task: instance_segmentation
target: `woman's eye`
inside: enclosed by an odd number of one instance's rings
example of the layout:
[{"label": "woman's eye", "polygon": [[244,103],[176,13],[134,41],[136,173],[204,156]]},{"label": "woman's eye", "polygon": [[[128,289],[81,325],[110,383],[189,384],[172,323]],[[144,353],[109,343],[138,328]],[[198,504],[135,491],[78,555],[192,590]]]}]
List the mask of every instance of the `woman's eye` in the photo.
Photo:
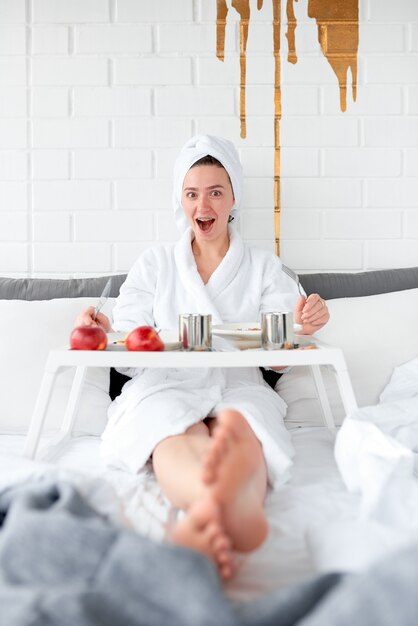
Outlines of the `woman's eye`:
[{"label": "woman's eye", "polygon": [[213,190],[212,193],[213,196],[217,197],[221,195],[220,191],[218,190]]},{"label": "woman's eye", "polygon": [[194,192],[188,192],[186,195],[186,197],[190,199],[194,199],[196,196]]}]

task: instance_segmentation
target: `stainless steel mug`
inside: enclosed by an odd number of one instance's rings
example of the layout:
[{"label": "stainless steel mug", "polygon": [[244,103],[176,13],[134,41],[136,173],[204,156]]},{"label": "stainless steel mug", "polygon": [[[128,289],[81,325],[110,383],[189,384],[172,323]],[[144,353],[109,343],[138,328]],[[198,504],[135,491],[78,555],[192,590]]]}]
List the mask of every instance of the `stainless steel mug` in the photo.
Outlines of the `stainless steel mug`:
[{"label": "stainless steel mug", "polygon": [[184,350],[195,351],[210,351],[212,347],[212,316],[209,314],[205,315],[197,314],[179,314],[179,338]]},{"label": "stainless steel mug", "polygon": [[261,331],[262,347],[267,350],[286,349],[294,349],[294,341],[293,312],[267,312],[261,314]]}]

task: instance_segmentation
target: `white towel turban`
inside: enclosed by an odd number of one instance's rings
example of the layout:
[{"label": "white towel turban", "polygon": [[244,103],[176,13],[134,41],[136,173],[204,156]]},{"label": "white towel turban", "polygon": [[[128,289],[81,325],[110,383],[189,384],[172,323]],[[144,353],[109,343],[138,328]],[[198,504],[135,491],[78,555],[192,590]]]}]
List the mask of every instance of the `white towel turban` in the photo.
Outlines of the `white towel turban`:
[{"label": "white towel turban", "polygon": [[232,216],[236,215],[241,202],[243,186],[243,175],[241,163],[236,149],[233,143],[228,140],[221,137],[206,135],[199,135],[191,138],[182,148],[176,160],[174,168],[173,205],[176,223],[182,234],[190,225],[185,215],[181,202],[184,179],[191,166],[197,161],[207,155],[214,157],[223,165],[230,178],[233,190],[235,201],[231,211]]}]

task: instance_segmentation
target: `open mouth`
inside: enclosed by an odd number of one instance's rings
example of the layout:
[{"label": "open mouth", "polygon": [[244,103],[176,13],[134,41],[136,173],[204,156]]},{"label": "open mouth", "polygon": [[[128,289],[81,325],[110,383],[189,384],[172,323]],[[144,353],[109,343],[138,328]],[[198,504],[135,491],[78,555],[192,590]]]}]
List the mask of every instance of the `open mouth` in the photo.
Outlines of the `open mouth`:
[{"label": "open mouth", "polygon": [[212,218],[198,218],[197,217],[196,222],[199,228],[202,232],[206,232],[210,230],[216,219]]}]

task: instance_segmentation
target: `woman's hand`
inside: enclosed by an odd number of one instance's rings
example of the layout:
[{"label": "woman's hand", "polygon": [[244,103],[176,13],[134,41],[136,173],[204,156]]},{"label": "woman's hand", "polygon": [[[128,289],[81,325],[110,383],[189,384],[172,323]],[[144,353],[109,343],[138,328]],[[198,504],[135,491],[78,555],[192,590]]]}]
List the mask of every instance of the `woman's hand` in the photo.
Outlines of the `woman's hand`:
[{"label": "woman's hand", "polygon": [[81,312],[77,317],[75,321],[75,327],[80,326],[97,326],[102,328],[106,333],[112,331],[111,325],[109,320],[107,316],[102,313],[98,312],[96,319],[94,319],[95,308],[91,306]]},{"label": "woman's hand", "polygon": [[302,324],[302,334],[309,335],[313,334],[322,328],[329,320],[330,316],[326,302],[317,294],[312,294],[307,297],[309,298],[300,297],[295,306],[294,313],[296,323]]}]

